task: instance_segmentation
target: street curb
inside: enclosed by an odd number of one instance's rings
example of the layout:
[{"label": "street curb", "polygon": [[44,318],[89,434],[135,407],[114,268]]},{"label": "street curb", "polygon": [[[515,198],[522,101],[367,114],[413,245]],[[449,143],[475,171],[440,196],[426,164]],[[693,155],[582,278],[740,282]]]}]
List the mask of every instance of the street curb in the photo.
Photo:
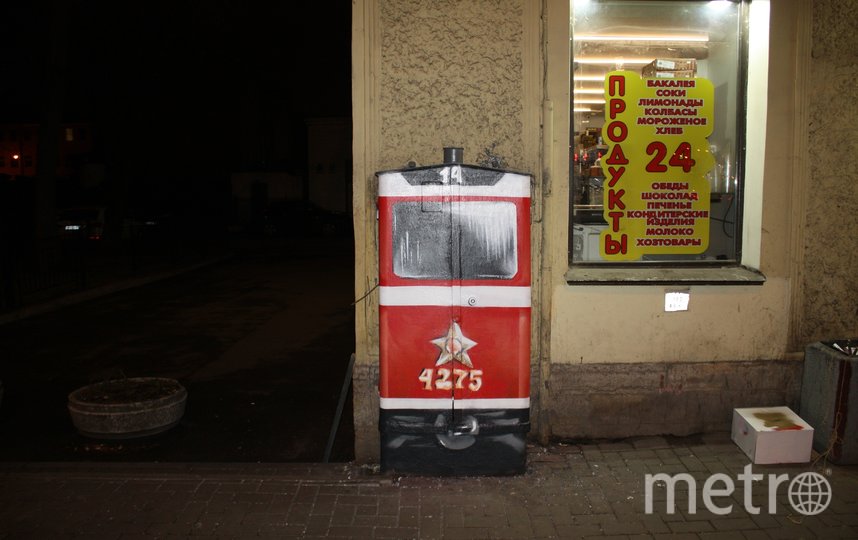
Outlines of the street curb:
[{"label": "street curb", "polygon": [[229,254],[211,258],[201,262],[175,269],[136,278],[129,279],[92,288],[65,296],[46,302],[26,307],[0,315],[0,325],[16,322],[34,316],[57,310],[69,306],[118,292],[138,287],[202,268],[231,258],[233,254]]},{"label": "street curb", "polygon": [[396,480],[393,476],[378,473],[355,463],[231,463],[190,463],[131,462],[111,463],[71,462],[0,462],[0,478],[43,476],[81,479],[116,478],[133,478],[185,480],[219,479],[229,481],[239,478],[246,481],[269,480],[294,483],[329,484],[390,485]]}]

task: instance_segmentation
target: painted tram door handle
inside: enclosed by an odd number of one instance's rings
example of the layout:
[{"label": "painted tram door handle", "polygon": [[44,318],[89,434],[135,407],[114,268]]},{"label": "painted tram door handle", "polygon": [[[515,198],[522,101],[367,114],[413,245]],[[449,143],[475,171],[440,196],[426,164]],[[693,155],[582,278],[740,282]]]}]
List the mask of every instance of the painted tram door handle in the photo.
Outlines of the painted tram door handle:
[{"label": "painted tram door handle", "polygon": [[530,288],[530,175],[466,165],[456,161],[435,166],[379,172],[379,371],[381,459],[384,470],[438,474],[513,474],[523,472],[525,463],[525,436],[529,428]]}]

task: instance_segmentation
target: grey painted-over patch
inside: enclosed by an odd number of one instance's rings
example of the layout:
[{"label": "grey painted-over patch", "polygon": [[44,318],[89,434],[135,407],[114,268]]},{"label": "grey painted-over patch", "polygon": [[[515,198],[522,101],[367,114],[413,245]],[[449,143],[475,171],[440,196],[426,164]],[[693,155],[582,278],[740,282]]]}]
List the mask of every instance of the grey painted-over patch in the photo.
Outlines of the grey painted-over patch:
[{"label": "grey painted-over patch", "polygon": [[570,439],[587,438],[619,438],[654,435],[678,435],[729,430],[732,409],[739,407],[797,405],[800,389],[802,361],[761,361],[643,364],[553,364],[551,368],[551,402],[549,415],[553,437]]}]

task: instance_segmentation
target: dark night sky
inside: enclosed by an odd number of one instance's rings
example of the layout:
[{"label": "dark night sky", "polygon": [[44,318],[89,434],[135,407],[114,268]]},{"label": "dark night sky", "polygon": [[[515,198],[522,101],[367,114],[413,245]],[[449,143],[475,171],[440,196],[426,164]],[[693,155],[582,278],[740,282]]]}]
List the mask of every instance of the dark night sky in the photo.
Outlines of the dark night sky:
[{"label": "dark night sky", "polygon": [[316,116],[350,116],[350,2],[346,0],[311,2],[258,2],[243,0],[198,0],[163,2],[73,2],[58,0],[53,3],[7,2],[0,26],[0,122],[41,122],[54,99],[63,122],[90,122],[97,148],[92,159],[106,163],[108,177],[121,176],[133,185],[192,177],[228,178],[230,171],[265,168],[300,172],[304,166],[306,148],[304,118]]}]

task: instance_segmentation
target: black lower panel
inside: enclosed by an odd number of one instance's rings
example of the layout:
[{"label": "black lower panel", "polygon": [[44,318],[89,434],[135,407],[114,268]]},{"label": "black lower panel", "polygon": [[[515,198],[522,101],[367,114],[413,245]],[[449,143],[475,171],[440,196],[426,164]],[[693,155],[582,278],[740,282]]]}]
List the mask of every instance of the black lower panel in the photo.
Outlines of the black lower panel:
[{"label": "black lower panel", "polygon": [[454,476],[483,475],[510,475],[524,473],[526,464],[526,434],[529,428],[529,410],[465,410],[459,411],[421,410],[380,410],[381,452],[382,470],[403,473]]}]

